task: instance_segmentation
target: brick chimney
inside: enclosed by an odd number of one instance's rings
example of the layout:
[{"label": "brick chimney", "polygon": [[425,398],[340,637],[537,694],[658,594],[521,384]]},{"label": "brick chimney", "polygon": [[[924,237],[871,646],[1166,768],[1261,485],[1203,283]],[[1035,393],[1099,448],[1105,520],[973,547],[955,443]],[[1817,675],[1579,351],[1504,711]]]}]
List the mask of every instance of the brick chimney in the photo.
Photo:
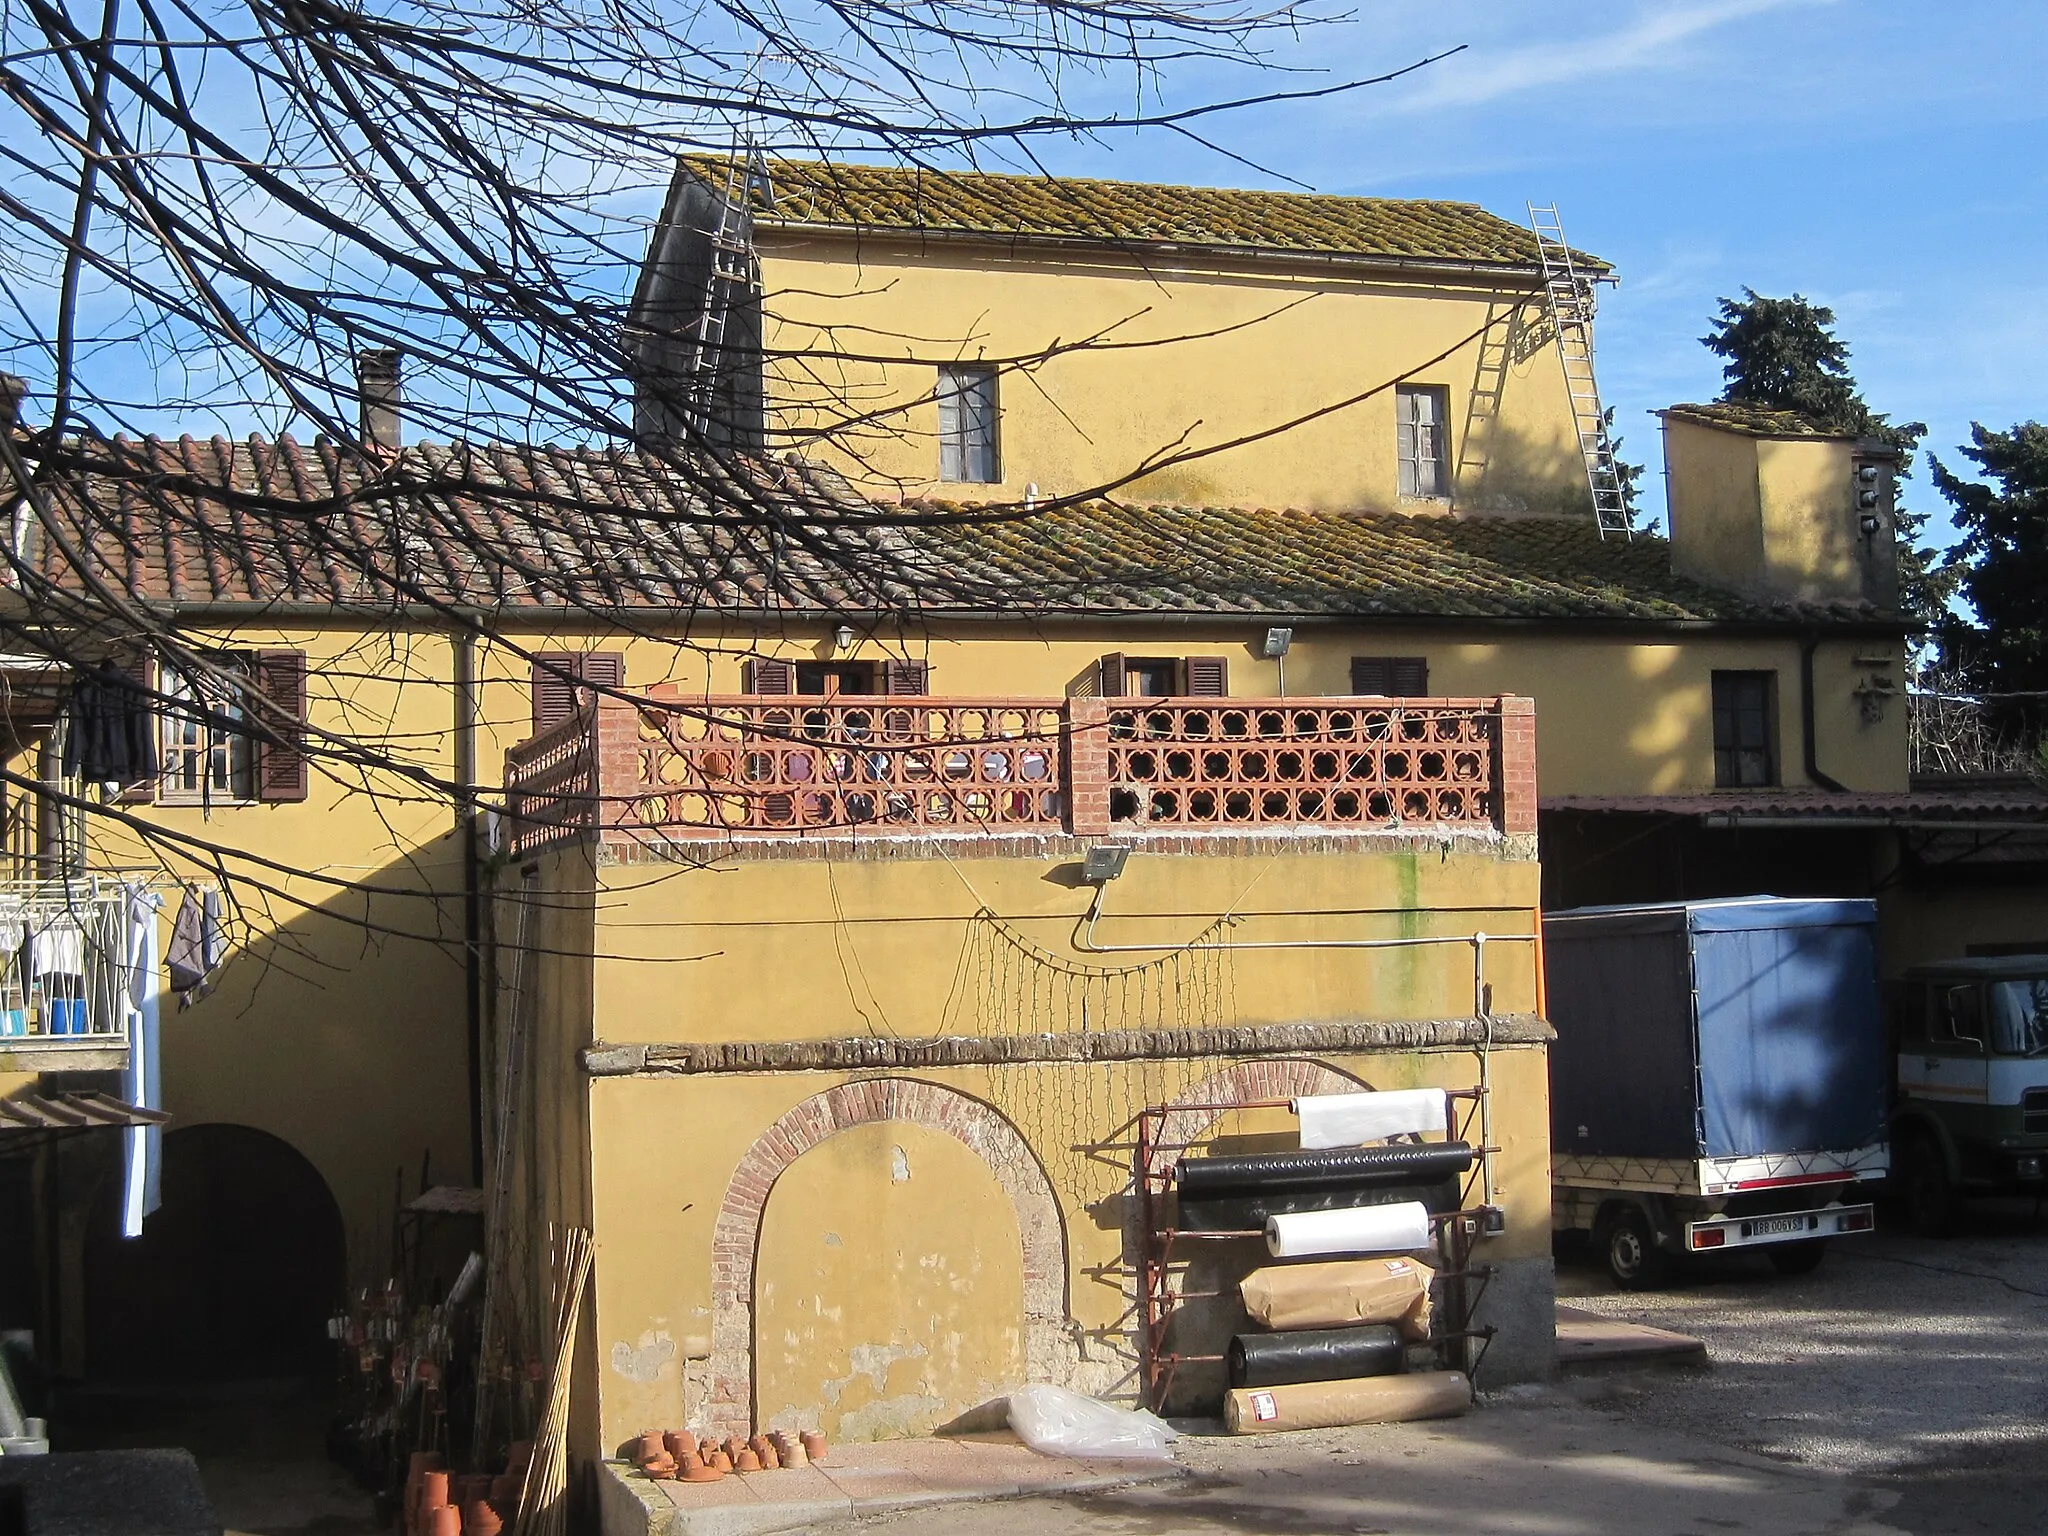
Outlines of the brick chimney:
[{"label": "brick chimney", "polygon": [[362,446],[368,449],[396,452],[402,445],[401,406],[401,353],[394,349],[362,349],[356,353],[356,365]]}]

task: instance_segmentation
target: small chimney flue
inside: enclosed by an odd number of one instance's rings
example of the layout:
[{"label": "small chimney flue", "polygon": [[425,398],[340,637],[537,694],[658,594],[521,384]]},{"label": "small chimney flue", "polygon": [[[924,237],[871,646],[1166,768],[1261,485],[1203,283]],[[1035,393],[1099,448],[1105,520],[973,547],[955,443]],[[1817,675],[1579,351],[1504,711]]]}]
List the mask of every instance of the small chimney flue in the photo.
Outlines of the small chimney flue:
[{"label": "small chimney flue", "polygon": [[367,449],[395,452],[402,446],[400,407],[402,402],[401,353],[395,349],[361,349],[356,354],[361,443]]}]

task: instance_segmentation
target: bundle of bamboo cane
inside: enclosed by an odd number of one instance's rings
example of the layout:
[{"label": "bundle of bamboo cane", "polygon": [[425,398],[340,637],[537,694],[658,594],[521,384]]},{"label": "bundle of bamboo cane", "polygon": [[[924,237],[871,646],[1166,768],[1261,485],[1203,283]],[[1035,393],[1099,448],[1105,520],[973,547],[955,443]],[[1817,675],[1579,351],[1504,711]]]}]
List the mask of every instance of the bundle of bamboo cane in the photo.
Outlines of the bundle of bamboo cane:
[{"label": "bundle of bamboo cane", "polygon": [[556,1242],[553,1357],[544,1408],[534,1449],[521,1490],[514,1536],[562,1536],[567,1527],[567,1435],[572,1363],[580,1312],[592,1258],[591,1234],[585,1228],[567,1228]]}]

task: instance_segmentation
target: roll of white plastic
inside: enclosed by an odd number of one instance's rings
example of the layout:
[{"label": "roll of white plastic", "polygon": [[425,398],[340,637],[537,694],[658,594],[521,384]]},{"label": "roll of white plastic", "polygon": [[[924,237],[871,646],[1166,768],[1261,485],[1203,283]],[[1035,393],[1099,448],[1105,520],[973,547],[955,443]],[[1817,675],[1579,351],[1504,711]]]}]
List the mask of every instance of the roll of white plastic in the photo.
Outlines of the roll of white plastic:
[{"label": "roll of white plastic", "polygon": [[1276,1258],[1342,1254],[1404,1253],[1427,1247],[1430,1235],[1429,1212],[1421,1201],[1402,1204],[1270,1215],[1266,1223],[1265,1238],[1269,1253]]},{"label": "roll of white plastic", "polygon": [[1447,1129],[1447,1097],[1442,1089],[1414,1089],[1307,1097],[1291,1100],[1291,1106],[1300,1123],[1300,1144],[1304,1149],[1317,1150],[1347,1147],[1400,1134],[1441,1133]]}]

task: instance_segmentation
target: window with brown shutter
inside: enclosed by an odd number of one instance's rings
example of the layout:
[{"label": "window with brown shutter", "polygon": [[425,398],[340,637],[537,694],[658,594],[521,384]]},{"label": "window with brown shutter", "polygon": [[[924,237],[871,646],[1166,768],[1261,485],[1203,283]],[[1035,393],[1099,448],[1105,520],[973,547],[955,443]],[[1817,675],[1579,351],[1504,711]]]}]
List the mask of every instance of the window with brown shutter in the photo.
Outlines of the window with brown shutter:
[{"label": "window with brown shutter", "polygon": [[534,655],[531,675],[532,725],[534,735],[562,723],[588,704],[591,695],[582,683],[605,689],[620,689],[624,683],[623,654],[611,652],[547,652]]},{"label": "window with brown shutter", "polygon": [[150,747],[148,759],[149,773],[146,777],[123,787],[118,797],[120,803],[149,803],[156,795],[161,749],[160,730],[155,703],[156,685],[156,664],[153,656],[145,651],[122,668],[123,676],[136,695],[135,707],[143,717]]},{"label": "window with brown shutter", "polygon": [[1185,659],[1183,667],[1186,695],[1196,697],[1222,697],[1228,695],[1227,659],[1222,657],[1191,656]]},{"label": "window with brown shutter", "polygon": [[883,664],[883,693],[891,695],[925,695],[929,693],[929,664],[923,660],[903,659],[888,659]]},{"label": "window with brown shutter", "polygon": [[1427,657],[1411,656],[1357,656],[1351,660],[1351,693],[1363,696],[1421,698],[1430,696]]},{"label": "window with brown shutter", "polygon": [[772,695],[786,695],[796,692],[795,665],[789,661],[758,658],[747,658],[743,665],[743,691],[751,694]]},{"label": "window with brown shutter", "polygon": [[1099,692],[1102,697],[1113,698],[1126,696],[1127,676],[1126,659],[1122,653],[1107,653],[1101,659],[1099,665]]},{"label": "window with brown shutter", "polygon": [[254,683],[262,702],[257,723],[255,776],[258,800],[268,803],[293,803],[306,801],[309,793],[308,766],[304,748],[307,707],[306,656],[301,650],[260,650],[256,656]]}]

